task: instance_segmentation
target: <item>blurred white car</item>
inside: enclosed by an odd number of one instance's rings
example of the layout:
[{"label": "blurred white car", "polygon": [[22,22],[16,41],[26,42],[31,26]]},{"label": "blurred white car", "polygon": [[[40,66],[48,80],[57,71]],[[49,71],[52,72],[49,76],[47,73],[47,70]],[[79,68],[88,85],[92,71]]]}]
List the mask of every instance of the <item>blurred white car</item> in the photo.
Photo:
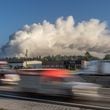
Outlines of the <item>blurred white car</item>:
[{"label": "blurred white car", "polygon": [[15,74],[6,74],[5,73],[4,78],[0,79],[1,84],[17,84],[20,79],[19,75]]}]

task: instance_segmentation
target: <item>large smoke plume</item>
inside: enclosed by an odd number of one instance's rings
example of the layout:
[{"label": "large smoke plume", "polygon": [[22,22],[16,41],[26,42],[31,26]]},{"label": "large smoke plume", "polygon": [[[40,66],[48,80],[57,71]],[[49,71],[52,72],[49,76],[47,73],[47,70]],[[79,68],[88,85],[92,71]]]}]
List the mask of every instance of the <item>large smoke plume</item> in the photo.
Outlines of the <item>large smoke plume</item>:
[{"label": "large smoke plume", "polygon": [[31,25],[26,25],[20,30],[16,32],[9,37],[9,41],[3,46],[1,48],[1,56],[7,56],[11,57],[16,56],[21,56],[21,57],[25,56],[26,50],[27,48],[28,50],[28,56],[33,57],[33,56],[44,55],[42,56],[49,55],[55,55],[59,54],[64,55],[82,55],[87,51],[94,55],[102,56],[105,54],[106,54],[110,53],[110,31],[108,28],[106,23],[101,21],[97,19],[91,19],[87,21],[83,21],[79,23],[76,24],[72,16],[70,16],[65,19],[62,17],[61,17],[56,20],[55,24],[52,24],[45,20],[41,24],[39,23],[35,23]]}]

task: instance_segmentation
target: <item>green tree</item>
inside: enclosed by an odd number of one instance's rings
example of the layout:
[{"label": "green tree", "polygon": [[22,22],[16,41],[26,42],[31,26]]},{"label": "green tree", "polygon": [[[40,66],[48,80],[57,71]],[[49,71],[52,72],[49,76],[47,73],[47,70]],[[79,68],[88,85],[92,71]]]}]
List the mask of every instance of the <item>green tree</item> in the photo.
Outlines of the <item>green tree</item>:
[{"label": "green tree", "polygon": [[90,60],[91,56],[91,54],[87,51],[85,54],[85,58],[86,60]]},{"label": "green tree", "polygon": [[106,54],[108,55],[105,55],[104,60],[110,60],[110,54]]}]

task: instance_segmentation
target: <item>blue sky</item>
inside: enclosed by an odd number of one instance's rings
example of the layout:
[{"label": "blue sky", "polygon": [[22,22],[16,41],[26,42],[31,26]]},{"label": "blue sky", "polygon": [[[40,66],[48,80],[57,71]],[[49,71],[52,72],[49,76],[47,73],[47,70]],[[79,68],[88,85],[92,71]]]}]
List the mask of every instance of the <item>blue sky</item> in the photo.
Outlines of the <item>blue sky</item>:
[{"label": "blue sky", "polygon": [[0,0],[0,46],[1,46],[7,42],[9,38],[9,35],[13,33],[19,29],[23,27],[23,25],[27,24],[31,24],[35,22],[37,23],[41,22],[45,19],[50,22],[53,23],[54,23],[57,18],[62,16],[66,17],[72,15],[77,23],[83,20],[88,20],[92,18],[96,18],[101,20],[102,21],[106,21],[110,26],[110,0]]}]

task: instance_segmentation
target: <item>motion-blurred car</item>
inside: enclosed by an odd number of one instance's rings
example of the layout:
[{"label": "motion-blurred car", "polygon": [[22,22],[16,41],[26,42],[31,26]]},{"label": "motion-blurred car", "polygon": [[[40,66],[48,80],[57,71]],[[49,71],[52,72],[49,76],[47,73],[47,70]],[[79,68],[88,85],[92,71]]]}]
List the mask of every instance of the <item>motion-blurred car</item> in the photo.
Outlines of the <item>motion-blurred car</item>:
[{"label": "motion-blurred car", "polygon": [[20,79],[19,75],[15,74],[5,74],[3,79],[2,77],[0,80],[1,84],[18,84],[18,82]]},{"label": "motion-blurred car", "polygon": [[97,84],[89,83],[84,82],[81,78],[76,75],[73,75],[69,73],[69,71],[61,69],[39,69],[35,71],[37,72],[28,72],[24,71],[20,72],[20,79],[19,86],[21,90],[25,92],[29,92],[40,93],[50,95],[61,96],[66,97],[64,96],[72,97],[70,98],[77,96],[96,96],[98,95],[98,91],[100,87],[101,86]]},{"label": "motion-blurred car", "polygon": [[6,66],[0,66],[0,84],[17,84],[17,83],[20,79],[19,75],[18,75],[16,70],[10,69],[9,66],[5,65]]}]

